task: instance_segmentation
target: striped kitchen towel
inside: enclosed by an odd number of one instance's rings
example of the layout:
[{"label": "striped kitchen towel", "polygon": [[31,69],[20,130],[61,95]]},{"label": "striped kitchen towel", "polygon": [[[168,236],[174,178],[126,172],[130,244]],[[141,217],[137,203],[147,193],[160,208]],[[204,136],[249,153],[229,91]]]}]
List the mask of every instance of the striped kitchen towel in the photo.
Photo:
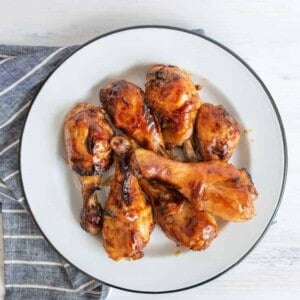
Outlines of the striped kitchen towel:
[{"label": "striped kitchen towel", "polygon": [[49,244],[44,238],[29,214],[20,181],[19,164],[19,149],[21,133],[29,107],[46,77],[62,60],[75,50],[76,46],[63,48],[47,47],[0,46],[0,202],[2,202],[3,233],[4,243],[4,268],[6,299],[105,299],[110,291],[108,287],[80,272],[74,267],[65,262]]}]

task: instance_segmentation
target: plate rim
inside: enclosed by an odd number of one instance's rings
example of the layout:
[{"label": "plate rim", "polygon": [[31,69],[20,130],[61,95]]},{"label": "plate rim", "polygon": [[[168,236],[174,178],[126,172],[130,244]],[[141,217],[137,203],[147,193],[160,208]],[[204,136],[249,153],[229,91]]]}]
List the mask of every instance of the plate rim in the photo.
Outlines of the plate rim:
[{"label": "plate rim", "polygon": [[[21,134],[19,149],[18,161],[20,173],[20,181],[29,210],[34,222],[42,234],[45,239],[64,260],[84,274],[110,287],[129,292],[148,294],[161,294],[178,292],[183,291],[197,287],[214,280],[233,268],[246,258],[264,237],[277,213],[281,203],[286,185],[288,166],[288,155],[287,142],[285,130],[279,111],[271,94],[264,83],[253,69],[238,55],[226,46],[210,37],[202,33],[174,26],[164,25],[137,25],[133,26],[123,27],[101,34],[81,45],[65,57],[47,76],[38,90],[28,110]],[[88,45],[107,36],[120,32],[146,28],[165,29],[172,30],[194,35],[200,38],[204,39],[221,48],[232,56],[245,66],[258,82],[263,89],[267,96],[275,113],[280,129],[283,145],[284,165],[283,174],[279,196],[276,206],[271,217],[266,226],[261,234],[249,249],[239,259],[219,273],[207,279],[195,284],[176,289],[160,291],[147,291],[135,290],[122,287],[103,281],[87,273],[79,268],[58,251],[51,241],[48,238],[41,228],[35,217],[31,208],[30,203],[27,199],[25,188],[22,175],[22,154],[23,136],[31,110],[35,102],[44,86],[57,69],[73,55]]]}]

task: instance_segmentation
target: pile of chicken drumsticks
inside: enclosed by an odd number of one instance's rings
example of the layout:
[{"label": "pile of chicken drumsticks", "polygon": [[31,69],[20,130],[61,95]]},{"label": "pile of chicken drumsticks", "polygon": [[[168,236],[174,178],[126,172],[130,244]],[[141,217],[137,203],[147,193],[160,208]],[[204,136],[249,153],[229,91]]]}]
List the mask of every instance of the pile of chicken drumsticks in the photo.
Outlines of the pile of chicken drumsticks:
[{"label": "pile of chicken drumsticks", "polygon": [[[239,169],[228,162],[240,140],[240,128],[238,123],[221,105],[215,106],[208,103],[201,103],[198,91],[199,86],[194,84],[187,72],[175,66],[165,65],[154,65],[147,71],[145,92],[135,84],[124,79],[113,82],[100,91],[101,108],[88,103],[79,103],[70,111],[65,120],[64,129],[68,165],[78,174],[82,187],[83,207],[81,213],[81,226],[88,232],[95,234],[102,234],[104,247],[109,257],[115,260],[125,259],[132,260],[142,258],[142,251],[148,242],[155,223],[159,225],[167,237],[186,249],[201,250],[207,248],[218,233],[218,225],[214,216],[221,218],[227,221],[240,222],[251,219],[255,214],[254,204],[258,194],[250,176],[245,169]],[[96,191],[100,189],[103,173],[109,169],[115,159],[115,170],[108,197],[104,209],[98,200]],[[183,148],[184,160],[180,161],[173,153],[173,148]],[[116,130],[122,134],[116,135]]]}]

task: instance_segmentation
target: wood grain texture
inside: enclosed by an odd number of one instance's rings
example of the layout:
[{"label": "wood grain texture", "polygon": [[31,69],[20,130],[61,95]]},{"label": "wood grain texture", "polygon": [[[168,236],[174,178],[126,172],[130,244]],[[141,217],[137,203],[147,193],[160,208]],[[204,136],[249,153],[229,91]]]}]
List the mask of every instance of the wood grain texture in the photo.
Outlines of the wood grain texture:
[{"label": "wood grain texture", "polygon": [[[248,257],[238,266],[214,281],[200,287],[172,295],[172,299],[255,299],[279,299],[283,297],[300,299],[300,220],[298,214],[300,210],[300,186],[298,176],[300,164],[300,58],[300,2],[296,0],[283,0],[249,1],[237,0],[221,1],[213,0],[191,1],[187,0],[165,1],[153,0],[149,1],[117,0],[105,1],[90,0],[88,4],[82,0],[49,1],[42,5],[40,1],[30,0],[26,1],[2,0],[0,14],[0,43],[42,45],[63,45],[78,44],[107,31],[125,26],[143,24],[166,24],[190,28],[204,28],[207,35],[223,43],[245,59],[259,75],[268,87],[276,102],[285,125],[289,147],[289,172],[285,194],[275,222],[265,237]],[[114,290],[110,299],[169,299],[170,295],[141,295]],[[3,284],[0,284],[0,295],[4,295]]]}]

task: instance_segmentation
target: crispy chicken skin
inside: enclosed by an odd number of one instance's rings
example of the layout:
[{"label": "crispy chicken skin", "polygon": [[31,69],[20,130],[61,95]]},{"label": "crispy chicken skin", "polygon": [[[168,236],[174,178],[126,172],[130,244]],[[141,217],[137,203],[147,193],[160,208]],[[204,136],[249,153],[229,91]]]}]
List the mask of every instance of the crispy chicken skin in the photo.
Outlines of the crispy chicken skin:
[{"label": "crispy chicken skin", "polygon": [[218,226],[213,217],[209,214],[196,208],[179,193],[155,182],[151,182],[145,179],[140,179],[140,184],[145,193],[151,201],[155,216],[156,221],[160,226],[168,238],[174,241],[179,245],[186,248],[194,250],[203,250],[207,248],[213,239],[217,236]]},{"label": "crispy chicken skin", "polygon": [[175,66],[163,65],[153,65],[148,71],[146,77],[146,88],[145,92],[147,104],[149,105],[158,116],[161,122],[164,141],[169,148],[176,146],[180,146],[192,136],[194,123],[197,112],[201,104],[197,90],[194,84],[191,80],[187,72]]},{"label": "crispy chicken skin", "polygon": [[239,125],[235,119],[231,116],[229,114],[222,105],[215,106],[208,103],[201,104],[198,114],[196,123],[197,139],[200,153],[204,161],[219,160],[228,161],[231,157],[240,139],[240,130]]},{"label": "crispy chicken skin", "polygon": [[105,207],[103,226],[103,232],[104,247],[110,258],[116,261],[122,259],[133,260],[141,258],[144,255],[142,251],[150,239],[150,235],[154,227],[154,224],[151,207],[146,200],[142,191],[139,185],[138,180],[131,172],[129,164],[131,147],[125,138],[121,137],[116,137],[111,141],[112,146],[118,157],[116,164],[116,168],[114,178],[108,198]]},{"label": "crispy chicken skin", "polygon": [[110,141],[114,134],[112,129],[105,119],[103,111],[97,107],[87,103],[79,103],[69,113],[66,118],[64,124],[64,131],[65,143],[67,154],[67,161],[69,165],[78,175],[82,186],[81,190],[83,199],[83,204],[80,221],[81,226],[88,232],[96,234],[101,233],[102,223],[102,209],[95,192],[100,186],[102,177],[100,172],[108,169],[113,161],[112,150],[110,146]]},{"label": "crispy chicken skin", "polygon": [[154,180],[178,190],[188,201],[196,207],[209,213],[229,221],[240,222],[250,219],[255,215],[255,210],[254,203],[258,195],[253,183],[248,174],[244,169],[238,169],[226,162],[220,161],[216,161],[193,163],[185,163],[171,160],[157,155],[150,151],[142,149],[136,149],[132,155],[131,164],[137,176],[141,176],[149,180]]},{"label": "crispy chicken skin", "polygon": [[100,90],[100,100],[107,112],[114,126],[122,131],[131,138],[135,139],[141,146],[156,152],[163,152],[164,144],[160,127],[158,122],[144,102],[144,92],[137,86],[133,83],[126,80],[119,80],[110,84],[105,88]]},{"label": "crispy chicken skin", "polygon": [[100,175],[94,175],[92,176],[79,176],[81,184],[81,191],[83,199],[83,205],[80,216],[80,224],[82,228],[88,232],[93,234],[97,234],[101,232],[102,226],[102,214],[103,210],[95,192],[99,190],[101,182],[102,176]]},{"label": "crispy chicken skin", "polygon": [[113,159],[113,154],[110,145],[110,141],[114,134],[113,130],[106,120],[105,115],[103,110],[89,103],[79,103],[70,111],[65,120],[64,125],[65,142],[67,153],[67,158],[69,166],[80,176],[101,174],[101,172],[107,170],[112,163]]}]

